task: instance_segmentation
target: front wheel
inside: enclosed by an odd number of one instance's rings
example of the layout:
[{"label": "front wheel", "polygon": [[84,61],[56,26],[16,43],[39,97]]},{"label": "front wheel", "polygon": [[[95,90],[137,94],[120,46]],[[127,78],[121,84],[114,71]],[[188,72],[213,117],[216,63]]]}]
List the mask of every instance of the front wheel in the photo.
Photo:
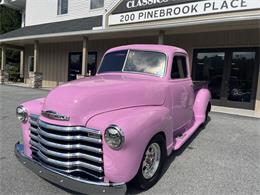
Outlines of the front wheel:
[{"label": "front wheel", "polygon": [[152,187],[159,179],[162,171],[163,165],[163,163],[166,157],[166,153],[165,140],[162,135],[157,135],[151,140],[146,148],[140,167],[136,176],[133,181],[137,185],[135,186],[145,190],[146,190]]}]

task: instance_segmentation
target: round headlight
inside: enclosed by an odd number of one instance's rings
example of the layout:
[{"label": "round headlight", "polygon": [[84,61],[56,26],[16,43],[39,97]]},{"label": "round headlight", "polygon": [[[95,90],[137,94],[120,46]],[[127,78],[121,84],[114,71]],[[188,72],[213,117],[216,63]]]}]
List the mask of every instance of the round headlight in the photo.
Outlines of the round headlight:
[{"label": "round headlight", "polygon": [[18,106],[16,109],[16,115],[19,120],[23,122],[26,122],[28,118],[28,114],[26,109],[22,106]]},{"label": "round headlight", "polygon": [[123,132],[119,127],[115,125],[112,125],[108,127],[105,131],[105,140],[108,145],[113,149],[118,150],[122,147],[123,144],[125,139],[124,136]]}]

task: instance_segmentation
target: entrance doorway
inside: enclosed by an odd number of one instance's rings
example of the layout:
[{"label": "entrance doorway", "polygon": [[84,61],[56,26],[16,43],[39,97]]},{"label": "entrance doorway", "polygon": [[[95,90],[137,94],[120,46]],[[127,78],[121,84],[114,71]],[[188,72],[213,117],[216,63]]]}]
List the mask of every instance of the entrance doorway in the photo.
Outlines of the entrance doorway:
[{"label": "entrance doorway", "polygon": [[[70,52],[69,55],[68,76],[68,81],[71,81],[76,79],[78,74],[81,74],[82,72],[82,52]],[[92,76],[96,74],[97,66],[97,52],[89,52],[88,55],[88,65],[87,72],[91,74]]]},{"label": "entrance doorway", "polygon": [[199,49],[194,51],[193,70],[193,80],[208,80],[209,88],[211,92],[214,105],[225,106],[229,107],[249,109],[254,110],[255,105],[257,82],[258,75],[259,69],[259,48],[231,48],[227,49]]}]

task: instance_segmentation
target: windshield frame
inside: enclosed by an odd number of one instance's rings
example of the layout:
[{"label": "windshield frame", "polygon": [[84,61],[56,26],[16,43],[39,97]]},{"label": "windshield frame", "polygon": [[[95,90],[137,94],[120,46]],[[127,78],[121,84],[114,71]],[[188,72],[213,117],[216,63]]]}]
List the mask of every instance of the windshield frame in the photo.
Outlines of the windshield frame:
[{"label": "windshield frame", "polygon": [[[168,55],[166,53],[159,51],[154,50],[132,49],[125,49],[123,50],[119,50],[113,51],[106,53],[102,59],[102,60],[98,69],[97,74],[115,73],[127,73],[136,74],[147,75],[162,78],[166,76],[166,74],[168,66]],[[142,72],[132,71],[125,71],[124,69],[129,55],[130,51],[135,51],[150,52],[159,53],[164,55],[165,56],[165,60],[164,71],[162,75],[158,75],[151,73]],[[119,51],[127,51],[127,52],[122,69],[120,70],[122,71],[110,71],[99,73],[102,64],[106,55],[110,53],[117,52]]]}]

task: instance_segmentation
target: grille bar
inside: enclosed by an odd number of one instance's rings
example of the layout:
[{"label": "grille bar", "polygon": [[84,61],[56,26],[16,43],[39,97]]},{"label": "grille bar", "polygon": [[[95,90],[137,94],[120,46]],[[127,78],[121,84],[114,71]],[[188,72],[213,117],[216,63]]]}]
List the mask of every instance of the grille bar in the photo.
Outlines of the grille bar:
[{"label": "grille bar", "polygon": [[78,135],[76,136],[65,136],[67,135],[63,136],[54,134],[46,132],[42,129],[39,129],[41,130],[37,132],[42,136],[63,141],[83,141],[99,144],[101,144],[101,140],[99,139],[88,137]]},{"label": "grille bar", "polygon": [[80,166],[81,167],[89,169],[94,171],[101,172],[99,173],[103,172],[103,169],[100,167],[96,166],[86,163],[84,163],[80,161],[73,161],[65,162],[57,160],[56,160],[49,158],[46,156],[39,150],[37,153],[41,159],[48,163],[52,164],[56,166],[60,166],[65,168],[67,169]]},{"label": "grille bar", "polygon": [[80,158],[92,161],[99,163],[101,163],[103,162],[102,158],[97,157],[82,153],[78,152],[74,153],[65,153],[57,152],[49,150],[48,149],[32,140],[31,141],[31,145],[32,145],[39,150],[44,153],[51,156],[62,158],[66,160],[75,159]]},{"label": "grille bar", "polygon": [[73,127],[58,126],[45,123],[43,121],[39,121],[38,124],[39,126],[44,128],[53,130],[66,133],[73,132],[91,133],[99,135],[101,134],[100,131],[93,130],[88,128],[82,127],[81,126]]},{"label": "grille bar", "polygon": [[80,144],[60,144],[53,142],[47,140],[42,137],[43,136],[38,135],[38,142],[40,142],[40,143],[53,148],[65,150],[73,150],[80,149],[85,150],[96,153],[101,154],[102,154],[102,149],[97,148],[93,147]]},{"label": "grille bar", "polygon": [[60,126],[46,123],[39,120],[39,116],[35,115],[30,115],[29,121],[30,125],[29,129],[31,138],[30,143],[32,151],[32,155],[34,159],[54,169],[64,173],[90,179],[89,176],[94,179],[102,180],[104,177],[103,163],[102,152],[102,141],[101,132],[96,130],[83,127],[79,126],[73,127]]}]

